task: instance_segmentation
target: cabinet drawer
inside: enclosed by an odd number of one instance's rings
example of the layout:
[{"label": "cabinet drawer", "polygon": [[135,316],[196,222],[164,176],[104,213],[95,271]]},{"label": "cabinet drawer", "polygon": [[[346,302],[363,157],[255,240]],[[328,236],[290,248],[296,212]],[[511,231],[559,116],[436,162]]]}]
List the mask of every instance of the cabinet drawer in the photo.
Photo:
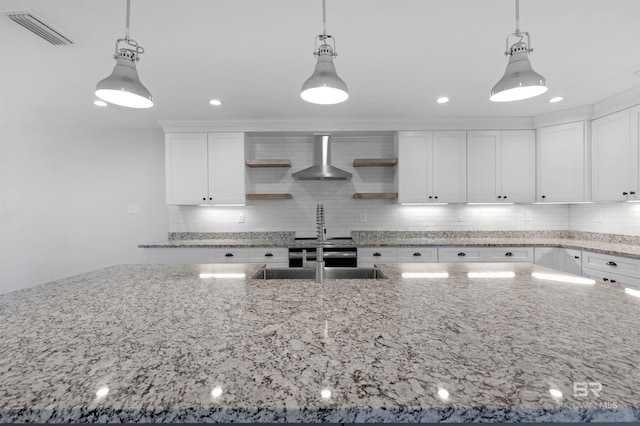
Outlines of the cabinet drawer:
[{"label": "cabinet drawer", "polygon": [[446,262],[478,262],[483,261],[483,249],[475,247],[447,247],[445,248],[438,248],[438,261],[443,263]]},{"label": "cabinet drawer", "polygon": [[288,248],[277,248],[265,247],[263,248],[253,248],[249,249],[249,262],[254,263],[288,263]]},{"label": "cabinet drawer", "polygon": [[145,263],[150,264],[194,264],[211,263],[211,249],[205,248],[143,248]]},{"label": "cabinet drawer", "polygon": [[591,268],[582,268],[582,275],[591,278],[602,281],[622,287],[635,289],[640,290],[640,278],[626,276],[615,273],[609,273],[598,270]]},{"label": "cabinet drawer", "polygon": [[213,249],[213,253],[212,260],[213,263],[244,263],[249,261],[249,253],[248,249],[244,248],[225,248],[221,249]]},{"label": "cabinet drawer", "polygon": [[485,260],[491,262],[533,262],[533,247],[491,247],[485,249],[486,255],[487,255]]},{"label": "cabinet drawer", "polygon": [[438,261],[437,256],[437,248],[433,247],[399,247],[397,250],[397,261],[400,263],[434,263]]},{"label": "cabinet drawer", "polygon": [[370,267],[377,263],[397,263],[397,249],[394,247],[369,247],[365,248],[357,248],[358,258],[358,267]]},{"label": "cabinet drawer", "polygon": [[640,260],[633,259],[617,256],[595,253],[584,251],[582,262],[583,267],[597,270],[636,278],[640,278]]}]

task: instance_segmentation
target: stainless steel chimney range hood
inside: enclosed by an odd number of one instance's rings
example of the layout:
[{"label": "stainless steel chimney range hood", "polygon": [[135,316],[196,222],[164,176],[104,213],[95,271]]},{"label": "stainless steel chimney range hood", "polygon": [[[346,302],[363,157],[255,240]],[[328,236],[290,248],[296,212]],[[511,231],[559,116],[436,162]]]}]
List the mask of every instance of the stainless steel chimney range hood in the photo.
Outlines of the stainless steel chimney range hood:
[{"label": "stainless steel chimney range hood", "polygon": [[314,134],[314,165],[310,167],[292,174],[292,177],[298,180],[351,180],[352,174],[331,165],[331,155],[330,144],[331,134]]}]

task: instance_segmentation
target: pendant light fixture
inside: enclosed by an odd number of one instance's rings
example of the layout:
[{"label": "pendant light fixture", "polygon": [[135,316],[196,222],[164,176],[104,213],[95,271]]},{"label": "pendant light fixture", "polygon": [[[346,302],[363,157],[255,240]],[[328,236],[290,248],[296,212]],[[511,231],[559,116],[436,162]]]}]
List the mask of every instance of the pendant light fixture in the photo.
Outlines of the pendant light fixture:
[{"label": "pendant light fixture", "polygon": [[[490,100],[496,102],[508,102],[521,100],[537,96],[547,91],[547,82],[545,78],[533,70],[527,55],[532,52],[534,48],[530,48],[530,36],[528,32],[521,32],[519,28],[519,0],[516,0],[516,32],[508,35],[506,41],[506,45],[507,49],[505,54],[509,59],[504,75],[493,88],[490,96]],[[509,47],[509,39],[512,35],[520,39]],[[525,43],[522,39],[526,36],[527,42]]]},{"label": "pendant light fixture", "polygon": [[[327,35],[326,28],[326,9],[325,0],[322,0],[323,14],[323,33],[316,38],[316,50],[313,55],[317,57],[317,63],[311,77],[304,82],[300,95],[302,99],[308,102],[316,104],[335,104],[343,102],[347,100],[349,96],[347,87],[344,81],[337,75],[333,61],[337,54],[335,51],[335,40],[331,35]],[[329,40],[333,40],[333,46],[328,44]],[[318,48],[318,39],[322,43]]]},{"label": "pendant light fixture", "polygon": [[[139,78],[135,63],[139,61],[139,56],[144,53],[144,48],[129,37],[130,9],[130,0],[127,0],[126,31],[125,38],[116,40],[114,58],[116,61],[112,74],[98,83],[96,87],[95,95],[101,99],[110,103],[127,107],[136,108],[148,108],[153,106],[152,95],[142,83]],[[124,43],[125,47],[119,47],[120,43]]]}]

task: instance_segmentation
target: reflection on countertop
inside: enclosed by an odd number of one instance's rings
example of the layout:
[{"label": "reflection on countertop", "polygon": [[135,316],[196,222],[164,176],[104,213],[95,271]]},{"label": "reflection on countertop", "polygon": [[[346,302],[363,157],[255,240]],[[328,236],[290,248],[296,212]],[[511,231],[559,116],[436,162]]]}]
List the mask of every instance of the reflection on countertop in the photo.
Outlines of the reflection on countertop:
[{"label": "reflection on countertop", "polygon": [[571,276],[531,264],[462,264],[378,265],[387,279],[367,280],[255,280],[261,265],[120,265],[0,296],[0,378],[0,422],[199,422],[203,421],[324,422],[640,421],[640,298],[603,283],[575,283],[556,279]]}]

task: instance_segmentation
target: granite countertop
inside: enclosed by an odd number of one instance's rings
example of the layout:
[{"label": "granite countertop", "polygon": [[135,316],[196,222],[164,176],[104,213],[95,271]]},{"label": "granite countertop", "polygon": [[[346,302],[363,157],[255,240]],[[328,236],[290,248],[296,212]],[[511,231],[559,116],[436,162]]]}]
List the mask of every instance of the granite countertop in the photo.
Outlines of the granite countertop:
[{"label": "granite countertop", "polygon": [[[440,232],[380,231],[353,231],[352,236],[356,247],[406,247],[410,246],[437,247],[468,246],[489,247],[525,246],[530,247],[558,247],[589,251],[632,258],[640,259],[640,237],[580,232],[546,231],[533,232],[521,231],[444,231]],[[212,248],[249,247],[290,247],[294,241],[295,232],[289,231],[276,232],[216,233],[171,233],[167,241],[138,245],[139,248]]]},{"label": "granite countertop", "polygon": [[[534,264],[406,264],[378,266],[387,279],[314,281],[252,279],[261,265],[120,265],[0,296],[0,422],[252,422],[395,422],[640,421],[640,299],[612,286],[575,284],[532,277],[534,272],[568,276]],[[506,277],[474,278],[469,272],[507,272]],[[421,278],[402,278],[403,273],[428,273]],[[550,390],[561,391],[563,396],[552,396]]]},{"label": "granite countertop", "polygon": [[600,241],[563,238],[509,238],[397,238],[363,239],[354,240],[357,247],[405,247],[412,246],[445,247],[458,246],[473,247],[506,247],[510,246],[519,247],[557,247],[591,251],[606,254],[630,257],[631,258],[640,259],[640,245],[633,245],[625,243],[605,242]]}]

